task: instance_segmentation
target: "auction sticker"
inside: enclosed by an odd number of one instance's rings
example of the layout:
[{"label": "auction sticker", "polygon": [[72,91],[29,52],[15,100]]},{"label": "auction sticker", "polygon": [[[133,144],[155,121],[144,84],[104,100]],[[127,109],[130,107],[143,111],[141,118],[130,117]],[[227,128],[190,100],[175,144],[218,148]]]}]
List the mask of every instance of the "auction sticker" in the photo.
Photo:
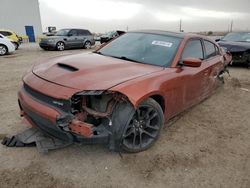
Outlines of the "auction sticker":
[{"label": "auction sticker", "polygon": [[161,41],[152,41],[152,44],[155,45],[167,47],[170,47],[168,48],[172,47],[173,43],[169,42]]}]

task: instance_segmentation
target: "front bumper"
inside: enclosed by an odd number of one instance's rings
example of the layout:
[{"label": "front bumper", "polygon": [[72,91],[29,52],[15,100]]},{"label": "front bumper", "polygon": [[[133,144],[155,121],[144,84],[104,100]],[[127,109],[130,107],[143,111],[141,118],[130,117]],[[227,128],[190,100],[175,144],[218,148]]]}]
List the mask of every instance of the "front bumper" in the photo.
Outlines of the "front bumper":
[{"label": "front bumper", "polygon": [[56,44],[55,43],[41,42],[40,41],[39,45],[41,48],[46,49],[55,49],[56,48]]},{"label": "front bumper", "polygon": [[[18,100],[21,112],[21,116],[31,125],[38,128],[42,131],[49,135],[65,141],[69,141],[85,143],[108,143],[110,134],[104,126],[91,127],[82,122],[75,120],[72,114],[66,109],[60,109],[53,105],[47,104],[48,100],[40,100],[39,97],[41,95],[24,84],[21,88],[18,94]],[[96,131],[100,134],[95,135]],[[81,129],[77,128],[81,126]],[[76,133],[78,130],[79,134]]]},{"label": "front bumper", "polygon": [[236,64],[236,63],[239,64],[249,64],[250,62],[250,53],[244,52],[231,52],[233,60],[233,63]]}]

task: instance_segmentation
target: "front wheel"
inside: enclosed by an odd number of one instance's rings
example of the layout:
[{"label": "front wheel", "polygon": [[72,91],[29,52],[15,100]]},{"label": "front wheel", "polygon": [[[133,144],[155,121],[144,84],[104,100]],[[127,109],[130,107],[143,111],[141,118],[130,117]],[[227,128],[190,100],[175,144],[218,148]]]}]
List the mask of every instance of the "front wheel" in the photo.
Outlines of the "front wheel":
[{"label": "front wheel", "polygon": [[8,53],[8,50],[6,46],[4,45],[0,45],[0,56],[5,55]]},{"label": "front wheel", "polygon": [[65,48],[65,44],[62,42],[58,42],[56,45],[56,49],[59,51],[63,51]]},{"label": "front wheel", "polygon": [[118,132],[122,131],[122,136],[121,134],[119,148],[125,150],[123,151],[134,153],[143,151],[151,147],[155,143],[159,136],[164,123],[164,117],[162,109],[160,105],[153,99],[149,98],[140,104],[137,109],[136,108],[130,116],[124,117],[123,110],[127,108],[120,108],[121,113],[120,113],[115,117],[120,125]]}]

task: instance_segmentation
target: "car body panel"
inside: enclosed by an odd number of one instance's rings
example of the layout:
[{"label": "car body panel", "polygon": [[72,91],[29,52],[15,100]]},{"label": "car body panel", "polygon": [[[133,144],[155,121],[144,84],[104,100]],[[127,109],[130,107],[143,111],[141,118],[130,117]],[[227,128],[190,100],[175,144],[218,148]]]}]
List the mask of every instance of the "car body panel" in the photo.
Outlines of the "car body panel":
[{"label": "car body panel", "polygon": [[[233,63],[241,63],[248,64],[249,68],[250,66],[250,42],[248,41],[243,42],[239,41],[240,42],[234,41],[226,41],[222,39],[218,43],[219,45],[229,51],[232,55],[233,59]],[[245,32],[242,32],[242,34],[245,34]]]},{"label": "car body panel", "polygon": [[[87,35],[78,35],[70,36],[64,35],[66,36],[49,36],[42,38],[39,44],[41,48],[48,49],[55,49],[56,45],[58,42],[62,42],[65,44],[65,48],[67,49],[72,48],[79,48],[83,47],[86,41],[90,41],[92,46],[93,44],[94,46],[95,42],[93,35],[89,35],[89,34]],[[69,35],[72,31],[76,31],[81,30],[83,29],[69,29]],[[84,30],[82,31],[86,31],[88,30]]]},{"label": "car body panel", "polygon": [[19,45],[21,44],[20,40],[16,33],[10,30],[2,29],[0,29],[0,34],[4,35],[5,36],[11,40],[13,42]]},{"label": "car body panel", "polygon": [[[64,57],[54,60],[50,62],[42,63],[38,65],[33,68],[33,73],[40,77],[55,83],[69,87],[80,89],[84,88],[86,90],[105,90],[128,80],[134,79],[141,76],[155,72],[163,70],[164,68],[150,65],[143,65],[136,63],[131,62],[124,60],[118,60],[114,58],[102,56],[97,54],[92,53],[88,54],[80,54]],[[67,69],[72,67],[77,71]],[[84,61],[81,60],[84,59]]]},{"label": "car body panel", "polygon": [[[141,102],[150,97],[154,97],[161,98],[163,103],[161,105],[166,120],[168,120],[191,106],[200,102],[212,94],[218,85],[219,81],[218,76],[224,71],[225,67],[231,60],[231,56],[218,47],[219,46],[204,36],[188,34],[172,34],[183,38],[170,67],[164,67],[142,64],[112,57],[109,57],[94,53],[84,53],[52,58],[45,62],[41,62],[34,66],[32,70],[23,79],[24,87],[30,88],[30,95],[27,89],[21,89],[19,92],[19,100],[22,107],[23,103],[28,109],[30,104],[30,110],[36,101],[55,110],[52,114],[59,114],[56,121],[62,116],[66,114],[72,116],[70,112],[66,113],[64,106],[75,104],[75,96],[85,96],[90,95],[91,91],[98,91],[97,98],[106,92],[114,98],[120,97],[119,101],[125,101],[130,104],[136,109]],[[200,67],[188,67],[181,64],[183,51],[188,41],[194,39],[201,40],[204,46],[203,40],[211,41],[219,50],[217,54],[209,58],[203,59]],[[45,116],[42,107],[34,110],[38,114]],[[89,113],[102,114],[105,112],[93,110]],[[23,96],[34,98],[33,102]],[[203,45],[204,55],[207,55]],[[83,105],[89,101],[85,101],[80,104]],[[88,135],[81,135],[80,136],[85,137]],[[70,119],[64,119],[66,122]],[[57,127],[62,125],[56,124]],[[164,34],[162,31],[158,33]],[[47,119],[51,119],[50,115]],[[109,109],[107,104],[106,109]]]},{"label": "car body panel", "polygon": [[9,39],[1,34],[0,35],[0,44],[5,45],[7,47],[8,51],[8,53],[13,53],[15,51],[15,47],[10,40],[11,39]]},{"label": "car body panel", "polygon": [[117,31],[112,31],[105,34],[101,36],[100,37],[100,43],[103,44],[101,43],[106,43],[110,41],[115,38],[116,38],[125,33],[125,31],[115,30]]}]

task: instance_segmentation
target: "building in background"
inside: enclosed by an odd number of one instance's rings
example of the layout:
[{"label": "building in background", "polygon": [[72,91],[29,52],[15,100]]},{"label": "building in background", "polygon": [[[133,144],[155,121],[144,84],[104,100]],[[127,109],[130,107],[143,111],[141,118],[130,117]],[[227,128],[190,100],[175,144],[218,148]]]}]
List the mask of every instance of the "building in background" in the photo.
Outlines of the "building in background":
[{"label": "building in background", "polygon": [[42,34],[42,29],[40,13],[38,0],[0,0],[0,29],[8,29],[16,32],[19,36],[26,35],[28,36],[30,42],[35,42],[36,38],[40,35]]}]

